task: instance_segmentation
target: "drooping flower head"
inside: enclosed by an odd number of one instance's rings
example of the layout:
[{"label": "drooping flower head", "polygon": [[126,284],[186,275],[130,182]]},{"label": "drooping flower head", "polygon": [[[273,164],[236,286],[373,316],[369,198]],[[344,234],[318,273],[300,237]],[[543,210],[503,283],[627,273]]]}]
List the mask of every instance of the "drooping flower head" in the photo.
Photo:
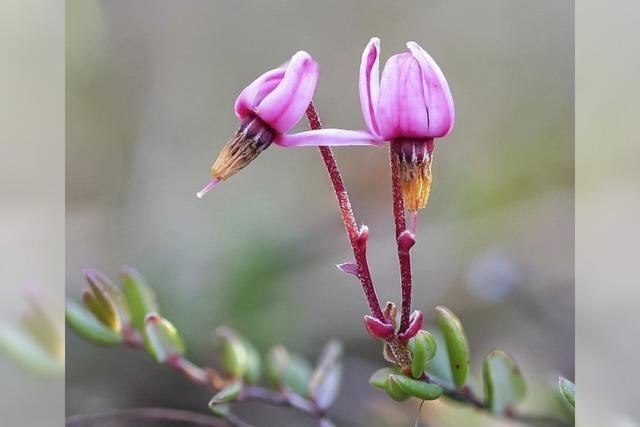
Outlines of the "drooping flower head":
[{"label": "drooping flower head", "polygon": [[307,52],[299,51],[288,62],[277,68],[263,74],[245,88],[238,97],[235,104],[235,112],[241,124],[235,135],[224,147],[211,168],[211,181],[196,196],[201,197],[218,183],[225,180],[246,166],[273,143],[285,147],[331,145],[362,145],[375,144],[375,138],[367,132],[336,129],[326,129],[303,132],[291,135],[285,134],[300,121],[313,97],[319,76],[319,68],[317,63]]},{"label": "drooping flower head", "polygon": [[399,157],[404,199],[408,211],[415,211],[424,207],[428,199],[432,176],[431,171],[434,145],[433,140],[448,135],[453,128],[455,117],[453,99],[447,82],[441,70],[431,56],[415,42],[406,43],[409,51],[394,55],[386,62],[381,79],[379,75],[380,42],[378,38],[372,38],[363,52],[360,70],[359,87],[362,112],[369,131],[381,140],[388,141],[397,146],[396,152]]}]

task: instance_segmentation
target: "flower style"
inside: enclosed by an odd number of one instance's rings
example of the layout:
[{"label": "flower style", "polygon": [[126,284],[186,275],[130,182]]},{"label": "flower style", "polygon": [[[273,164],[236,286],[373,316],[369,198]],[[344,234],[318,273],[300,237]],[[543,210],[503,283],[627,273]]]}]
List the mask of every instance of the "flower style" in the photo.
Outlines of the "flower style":
[{"label": "flower style", "polygon": [[409,52],[393,55],[385,65],[381,79],[379,77],[380,39],[373,37],[363,52],[360,69],[359,86],[361,106],[365,122],[370,132],[380,140],[389,141],[396,147],[395,151],[399,157],[403,194],[407,210],[414,212],[425,207],[428,199],[432,179],[431,168],[434,146],[434,138],[444,137],[451,132],[455,118],[453,99],[447,82],[441,70],[431,56],[415,42],[407,42]]},{"label": "flower style", "polygon": [[307,52],[299,51],[287,63],[260,76],[241,92],[235,103],[235,112],[241,123],[235,135],[224,147],[211,168],[211,181],[196,195],[200,198],[220,182],[225,180],[246,166],[273,143],[284,147],[346,145],[374,145],[378,143],[376,138],[368,132],[337,129],[327,129],[308,131],[290,135],[286,134],[303,116],[314,94],[319,76],[319,68],[317,63]]}]

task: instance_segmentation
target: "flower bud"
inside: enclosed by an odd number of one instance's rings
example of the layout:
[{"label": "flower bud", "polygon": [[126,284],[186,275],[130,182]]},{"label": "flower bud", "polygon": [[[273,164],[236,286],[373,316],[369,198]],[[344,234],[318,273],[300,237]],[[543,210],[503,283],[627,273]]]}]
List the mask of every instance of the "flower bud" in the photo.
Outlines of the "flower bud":
[{"label": "flower bud", "polygon": [[380,339],[385,339],[391,337],[395,333],[395,329],[393,325],[388,323],[384,323],[377,319],[368,315],[364,315],[364,323],[367,330],[372,337]]},{"label": "flower bud", "polygon": [[422,326],[423,322],[423,315],[421,311],[417,310],[413,311],[409,318],[409,324],[407,328],[404,332],[398,334],[398,339],[402,341],[407,341],[411,338],[416,335]]}]

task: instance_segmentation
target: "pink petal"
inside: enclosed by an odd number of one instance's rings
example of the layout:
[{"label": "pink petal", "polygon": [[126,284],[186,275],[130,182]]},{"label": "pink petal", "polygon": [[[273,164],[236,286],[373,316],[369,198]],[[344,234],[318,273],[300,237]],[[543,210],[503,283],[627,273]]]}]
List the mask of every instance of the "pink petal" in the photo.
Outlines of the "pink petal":
[{"label": "pink petal", "polygon": [[235,111],[238,118],[242,119],[253,113],[255,109],[268,93],[269,93],[279,84],[283,77],[285,72],[284,66],[276,69],[268,71],[259,77],[243,90],[238,97],[235,104]]},{"label": "pink petal", "polygon": [[378,129],[381,137],[387,140],[402,137],[424,138],[428,135],[429,121],[422,82],[422,73],[419,63],[409,52],[392,56],[386,63],[381,80],[377,116]]},{"label": "pink petal", "polygon": [[322,129],[318,130],[312,130],[289,135],[277,135],[275,143],[285,147],[320,146],[337,146],[368,145],[379,146],[384,144],[384,142],[368,132],[364,131],[357,131],[338,129]]},{"label": "pink petal", "polygon": [[356,263],[352,262],[344,262],[346,263],[337,264],[336,267],[341,271],[344,273],[353,275],[357,277],[359,277],[359,268]]},{"label": "pink petal", "polygon": [[364,318],[365,327],[370,334],[371,335],[376,338],[383,339],[388,338],[393,335],[395,331],[393,325],[381,322],[381,321],[369,315],[365,315]]},{"label": "pink petal", "polygon": [[398,338],[403,341],[407,341],[417,334],[418,331],[422,328],[423,322],[423,315],[421,311],[415,310],[410,316],[409,325],[406,330],[402,333],[398,333]]},{"label": "pink petal", "polygon": [[379,69],[380,41],[377,37],[373,37],[368,43],[362,55],[359,76],[359,90],[361,107],[364,119],[368,129],[374,134],[378,134],[378,127],[376,119],[376,115],[379,93]]},{"label": "pink petal", "polygon": [[433,138],[447,136],[451,131],[455,121],[455,112],[453,100],[447,80],[439,67],[430,55],[415,42],[408,42],[407,45],[413,56],[418,62],[422,71],[423,77],[422,84],[423,84],[429,115],[429,137]]},{"label": "pink petal", "polygon": [[256,114],[278,132],[283,133],[292,128],[302,117],[314,94],[319,74],[318,65],[308,53],[300,51],[293,56],[285,71],[284,76],[280,82],[259,104],[256,109]]}]

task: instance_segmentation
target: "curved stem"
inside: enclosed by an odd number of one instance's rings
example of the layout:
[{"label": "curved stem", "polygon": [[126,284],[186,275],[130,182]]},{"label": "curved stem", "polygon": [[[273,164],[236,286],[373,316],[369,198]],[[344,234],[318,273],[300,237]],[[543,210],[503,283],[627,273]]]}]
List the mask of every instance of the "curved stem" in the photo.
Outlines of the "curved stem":
[{"label": "curved stem", "polygon": [[65,423],[65,427],[80,427],[97,426],[99,423],[108,421],[112,423],[116,422],[120,425],[125,422],[144,421],[159,421],[188,423],[194,426],[219,427],[227,427],[230,425],[237,427],[252,427],[247,423],[235,418],[225,421],[219,419],[212,416],[185,410],[172,409],[166,408],[134,408],[93,415],[79,415],[68,417]]},{"label": "curved stem", "polygon": [[[344,225],[353,250],[355,260],[358,267],[358,278],[360,279],[367,302],[371,312],[378,320],[384,321],[383,315],[378,298],[371,276],[366,255],[366,236],[361,236],[354,216],[349,197],[347,192],[341,175],[331,149],[325,146],[320,146],[319,149],[323,159],[337,198]],[[306,113],[311,129],[315,130],[323,128],[316,110],[312,101],[307,108]]]},{"label": "curved stem", "polygon": [[397,144],[391,140],[389,152],[391,168],[393,208],[395,223],[395,228],[401,277],[402,306],[401,311],[401,319],[399,332],[403,332],[408,328],[411,309],[412,291],[412,280],[410,251],[411,247],[403,243],[400,237],[402,233],[406,231],[406,223],[402,190],[399,173],[399,156]]}]

